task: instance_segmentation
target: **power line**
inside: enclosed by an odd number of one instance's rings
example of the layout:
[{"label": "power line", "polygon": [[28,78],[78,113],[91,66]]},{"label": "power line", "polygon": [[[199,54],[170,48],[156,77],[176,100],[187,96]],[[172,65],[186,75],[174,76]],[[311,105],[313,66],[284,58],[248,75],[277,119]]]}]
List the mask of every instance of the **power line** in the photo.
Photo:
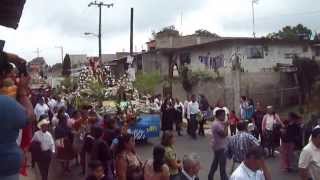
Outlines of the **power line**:
[{"label": "power line", "polygon": [[101,42],[101,19],[102,7],[104,6],[108,8],[109,8],[113,7],[114,4],[113,3],[109,4],[105,4],[104,2],[100,1],[101,2],[93,1],[95,2],[90,2],[88,5],[88,7],[93,6],[97,6],[99,9],[99,30],[98,37],[99,41],[98,39],[99,43],[99,56],[100,62],[102,57]]}]

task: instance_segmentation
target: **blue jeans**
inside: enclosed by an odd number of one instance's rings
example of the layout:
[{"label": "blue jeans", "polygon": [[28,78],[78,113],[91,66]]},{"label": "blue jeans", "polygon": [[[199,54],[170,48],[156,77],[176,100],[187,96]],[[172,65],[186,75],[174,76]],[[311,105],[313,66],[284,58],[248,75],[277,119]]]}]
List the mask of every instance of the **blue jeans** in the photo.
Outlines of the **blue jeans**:
[{"label": "blue jeans", "polygon": [[19,180],[19,174],[13,174],[15,175],[5,176],[1,176],[0,174],[0,179],[3,180]]}]

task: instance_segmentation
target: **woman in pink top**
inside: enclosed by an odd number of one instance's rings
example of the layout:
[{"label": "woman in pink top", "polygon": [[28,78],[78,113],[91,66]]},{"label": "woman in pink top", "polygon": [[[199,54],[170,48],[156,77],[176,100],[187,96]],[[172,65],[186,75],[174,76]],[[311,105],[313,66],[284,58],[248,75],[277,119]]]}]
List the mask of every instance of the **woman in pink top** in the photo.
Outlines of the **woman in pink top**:
[{"label": "woman in pink top", "polygon": [[165,158],[164,160],[165,153],[165,149],[161,146],[155,146],[153,152],[153,160],[148,160],[145,165],[144,170],[144,179],[149,180],[169,180],[170,178],[170,174],[168,165],[165,164]]},{"label": "woman in pink top", "polygon": [[76,111],[72,114],[72,118],[69,118],[67,121],[67,126],[72,129],[73,135],[73,147],[75,151],[76,155],[76,163],[79,164],[80,162],[80,154],[83,147],[84,141],[83,137],[84,137],[85,132],[84,131],[80,126],[79,128],[79,124],[81,124],[82,116],[81,118],[81,113],[80,111]]},{"label": "woman in pink top", "polygon": [[81,112],[79,111],[75,111],[72,115],[72,117],[67,120],[67,124],[69,128],[73,128],[73,127],[75,123],[80,121],[81,119]]}]

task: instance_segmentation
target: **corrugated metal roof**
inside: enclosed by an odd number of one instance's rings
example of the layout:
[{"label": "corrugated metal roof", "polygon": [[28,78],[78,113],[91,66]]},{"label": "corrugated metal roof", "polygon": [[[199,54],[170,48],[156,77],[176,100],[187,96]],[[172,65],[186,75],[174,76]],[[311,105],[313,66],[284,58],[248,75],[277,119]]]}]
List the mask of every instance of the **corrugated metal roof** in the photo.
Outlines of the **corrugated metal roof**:
[{"label": "corrugated metal roof", "polygon": [[117,55],[115,54],[104,54],[100,55],[102,56],[102,62],[105,63],[109,62],[117,58]]},{"label": "corrugated metal roof", "polygon": [[85,64],[83,63],[87,62],[87,55],[85,54],[69,54],[71,65],[76,65]]}]

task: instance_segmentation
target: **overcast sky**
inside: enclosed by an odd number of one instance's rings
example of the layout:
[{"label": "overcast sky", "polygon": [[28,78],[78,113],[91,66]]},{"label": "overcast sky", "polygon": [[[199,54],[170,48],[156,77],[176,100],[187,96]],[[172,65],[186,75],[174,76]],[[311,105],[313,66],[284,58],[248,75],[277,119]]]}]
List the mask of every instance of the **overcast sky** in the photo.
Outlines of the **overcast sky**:
[{"label": "overcast sky", "polygon": [[[135,11],[134,24],[134,49],[140,52],[142,48],[146,49],[145,41],[146,43],[151,36],[152,31],[158,31],[163,27],[173,25],[185,35],[191,34],[198,29],[205,29],[223,36],[252,36],[252,17],[251,0],[105,0],[104,3],[114,3],[114,7],[109,9],[104,6],[102,16],[102,31],[103,35],[102,48],[102,53],[111,53],[125,51],[129,51],[129,41],[130,7],[134,7]],[[56,46],[63,46],[64,53],[98,55],[98,42],[96,37],[83,35],[84,32],[90,32],[97,33],[98,29],[98,8],[94,7],[88,7],[89,0],[27,0],[19,26],[17,30],[10,29],[0,26],[0,39],[6,40],[5,50],[16,53],[29,60],[37,56],[36,49],[40,48],[40,55],[46,59],[48,64],[53,64],[61,61],[61,56],[60,51]],[[270,32],[277,31],[285,25],[294,25],[301,23],[307,26],[314,31],[320,32],[320,0],[261,0],[255,5],[256,25],[256,30],[257,36],[263,36]]]}]

